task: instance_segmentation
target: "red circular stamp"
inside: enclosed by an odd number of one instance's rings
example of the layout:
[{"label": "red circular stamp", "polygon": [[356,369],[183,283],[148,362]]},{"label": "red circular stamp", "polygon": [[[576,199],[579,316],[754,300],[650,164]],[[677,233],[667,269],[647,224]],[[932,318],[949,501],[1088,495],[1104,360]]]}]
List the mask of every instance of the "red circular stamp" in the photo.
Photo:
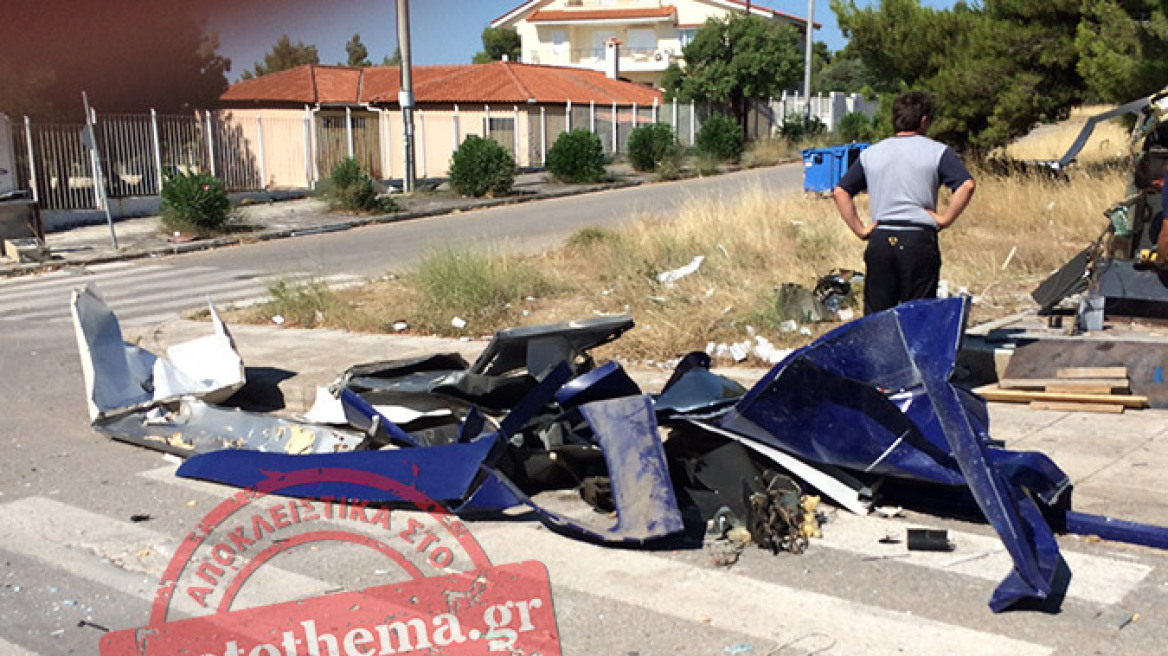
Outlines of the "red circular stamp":
[{"label": "red circular stamp", "polygon": [[[539,561],[494,566],[462,522],[412,487],[387,477],[351,469],[312,469],[272,475],[254,488],[238,492],[211,510],[178,547],[161,580],[147,625],[106,634],[99,645],[102,656],[126,655],[263,656],[366,656],[409,653],[480,654],[492,652],[557,655],[560,651],[547,571]],[[293,599],[271,600],[272,595],[295,593],[297,576],[278,569],[272,561],[323,543],[344,543],[376,554],[398,571],[399,581],[352,591],[333,590]],[[340,483],[387,491],[413,505],[417,510],[392,509],[352,499],[309,499],[277,496],[281,490],[321,482]]]}]

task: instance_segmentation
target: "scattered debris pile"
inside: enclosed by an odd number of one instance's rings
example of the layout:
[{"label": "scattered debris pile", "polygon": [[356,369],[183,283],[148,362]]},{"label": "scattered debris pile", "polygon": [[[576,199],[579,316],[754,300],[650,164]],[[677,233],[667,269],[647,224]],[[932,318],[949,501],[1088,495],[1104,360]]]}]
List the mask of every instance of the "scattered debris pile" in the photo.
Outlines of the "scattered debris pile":
[{"label": "scattered debris pile", "polygon": [[[867,514],[875,492],[903,483],[928,487],[929,500],[972,498],[1001,538],[1015,565],[989,603],[996,612],[1022,601],[1049,598],[1060,559],[1053,531],[1068,531],[1168,548],[1168,530],[1070,511],[1069,478],[1043,454],[1009,451],[989,437],[984,399],[949,382],[968,311],[968,298],[917,301],[846,324],[785,358],[749,390],[709,370],[710,356],[699,351],[683,357],[660,393],[646,395],[616,362],[595,363],[588,352],[634,327],[627,315],[499,331],[473,364],[452,353],[352,366],[318,398],[310,423],[213,406],[239,380],[189,375],[159,392],[158,358],[124,343],[114,317],[91,289],[75,294],[74,313],[95,427],[117,439],[188,457],[177,475],[259,490],[309,469],[351,470],[396,483],[382,488],[337,481],[302,483],[281,489],[282,494],[400,504],[407,486],[459,514],[493,512],[523,505],[558,532],[592,542],[635,544],[715,537],[798,554],[818,531],[817,494],[854,513]],[[575,487],[598,512],[567,513],[540,503],[540,491]],[[222,356],[226,329],[215,322],[216,339],[185,348]]]}]

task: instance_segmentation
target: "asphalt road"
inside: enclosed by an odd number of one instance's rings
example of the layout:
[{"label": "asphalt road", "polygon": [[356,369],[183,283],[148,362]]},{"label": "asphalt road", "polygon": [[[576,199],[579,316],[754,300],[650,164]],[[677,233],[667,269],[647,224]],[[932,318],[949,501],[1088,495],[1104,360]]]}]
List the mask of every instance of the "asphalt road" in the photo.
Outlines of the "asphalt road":
[{"label": "asphalt road", "polygon": [[[799,556],[748,549],[730,570],[714,566],[706,550],[612,550],[561,538],[531,521],[473,522],[471,529],[496,564],[538,559],[549,569],[560,636],[567,654],[742,654],[867,656],[885,654],[1161,654],[1168,639],[1168,570],[1161,552],[1073,539],[1059,540],[1076,576],[1059,613],[1019,612],[994,615],[985,607],[991,591],[1009,567],[991,530],[982,525],[925,516],[886,520],[838,515],[826,539]],[[18,317],[0,317],[0,432],[5,446],[0,475],[0,655],[96,654],[104,630],[145,625],[164,569],[182,540],[230,491],[173,477],[174,464],[154,452],[117,443],[90,429],[75,338],[67,318],[36,314],[34,307]],[[109,268],[102,273],[126,290],[148,291],[156,304],[173,298],[174,308],[200,305],[204,291],[191,281],[294,271],[369,276],[400,268],[433,246],[453,242],[505,248],[542,249],[585,225],[617,225],[638,209],[666,212],[701,194],[729,197],[761,184],[779,194],[799,188],[799,167],[787,166],[701,180],[663,184],[201,253]],[[247,588],[255,603],[391,582],[385,559],[347,545],[324,545],[280,555],[261,584]],[[1066,419],[1067,414],[1022,411],[1001,432],[1010,439],[1038,439],[1063,431],[1087,455],[1082,476],[1100,478],[1093,450],[1117,448],[1140,458],[1146,477],[1155,473],[1145,465],[1167,462],[1157,449],[1164,430],[1154,417]],[[332,334],[324,342],[273,328],[241,327],[235,335],[249,367],[339,370],[356,361],[398,357],[391,339]],[[881,545],[876,539],[910,525],[948,528],[960,547],[955,554],[913,555]],[[60,274],[40,280],[0,281],[0,298],[64,309],[72,280]],[[171,321],[144,313],[132,332],[152,348],[173,340]],[[1140,450],[1098,442],[1109,429],[1137,436]],[[1125,508],[1123,481],[1100,488],[1115,495],[1114,507]],[[206,614],[182,599],[176,616]],[[392,526],[405,529],[409,517],[395,513]],[[1156,508],[1154,495],[1140,502]]]},{"label": "asphalt road", "polygon": [[798,165],[785,165],[705,178],[654,184],[558,199],[488,209],[348,231],[275,241],[246,247],[191,254],[175,258],[175,263],[262,270],[277,274],[289,271],[315,271],[325,274],[356,274],[372,276],[399,270],[437,246],[445,244],[534,251],[557,245],[577,230],[587,226],[614,227],[628,220],[633,213],[645,211],[668,214],[696,198],[709,197],[729,200],[752,189],[764,189],[779,195],[801,190],[802,168]]}]

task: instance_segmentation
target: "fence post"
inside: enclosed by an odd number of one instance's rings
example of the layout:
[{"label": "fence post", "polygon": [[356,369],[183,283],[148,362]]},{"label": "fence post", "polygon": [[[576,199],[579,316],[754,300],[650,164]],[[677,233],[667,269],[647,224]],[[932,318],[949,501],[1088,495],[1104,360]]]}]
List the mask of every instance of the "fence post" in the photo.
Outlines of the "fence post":
[{"label": "fence post", "polygon": [[102,188],[104,181],[101,176],[99,166],[96,127],[97,122],[96,115],[96,111],[87,107],[87,121],[89,128],[89,134],[93,142],[89,147],[91,174],[91,179],[93,182],[94,204],[97,209],[105,209],[102,200]]},{"label": "fence post", "polygon": [[379,122],[383,146],[383,161],[385,165],[384,176],[386,180],[392,179],[393,168],[392,163],[393,153],[392,142],[392,131],[390,128],[390,118],[391,114],[389,110],[383,108],[379,110],[381,114],[381,119]]},{"label": "fence post", "polygon": [[612,104],[612,153],[614,154],[618,153],[618,138],[619,136],[618,129],[619,117],[617,104],[615,100]]},{"label": "fence post", "polygon": [[208,158],[210,169],[212,176],[217,176],[217,170],[215,158],[215,154],[213,130],[213,124],[210,110],[205,110],[204,113],[206,128],[208,154]]},{"label": "fence post", "polygon": [[595,101],[590,99],[590,131],[594,134],[596,133],[595,118]]},{"label": "fence post", "polygon": [[675,141],[680,142],[680,131],[678,122],[679,120],[679,115],[677,98],[675,96],[672,101],[672,120],[675,136]]},{"label": "fence post", "polygon": [[484,105],[483,133],[484,138],[490,138],[490,109],[489,105]]},{"label": "fence post", "polygon": [[424,178],[428,177],[427,163],[426,158],[426,139],[424,113],[424,109],[417,109],[419,146],[421,147],[416,149],[419,156],[422,176]]},{"label": "fence post", "polygon": [[158,194],[161,194],[164,181],[164,173],[162,165],[160,134],[156,110],[152,107],[150,111],[151,117],[154,161],[156,173]]},{"label": "fence post", "polygon": [[[520,164],[519,131],[519,109],[517,105],[513,105],[513,112],[513,148],[515,155],[516,165]],[[528,140],[530,140],[530,129],[526,130]]]},{"label": "fence post", "polygon": [[306,188],[311,189],[313,185],[312,164],[312,151],[311,128],[311,112],[306,104],[304,116],[302,117],[304,145],[304,156],[305,176]]},{"label": "fence post", "polygon": [[261,114],[257,112],[256,119],[257,124],[258,160],[260,171],[261,188],[266,189],[268,185],[264,155],[264,138]]},{"label": "fence post", "polygon": [[572,101],[569,99],[566,104],[566,131],[570,132],[572,128]]},{"label": "fence post", "polygon": [[353,132],[353,125],[351,111],[351,107],[346,107],[345,111],[346,117],[346,129],[347,147],[348,157],[355,157],[354,139]]},{"label": "fence post", "polygon": [[690,100],[689,105],[689,145],[692,146],[696,144],[697,140],[697,104]]},{"label": "fence post", "polygon": [[32,137],[31,123],[27,114],[24,118],[24,124],[29,167],[29,174],[30,178],[29,183],[34,203],[39,204],[39,193],[36,170],[35,159],[35,150]]},{"label": "fence post", "polygon": [[541,105],[540,108],[540,116],[541,130],[540,134],[541,138],[540,145],[540,160],[541,166],[546,165],[547,139],[547,121],[546,108]]},{"label": "fence post", "polygon": [[453,107],[453,135],[454,139],[453,142],[456,150],[461,145],[460,125],[460,112],[459,107],[456,103]]},{"label": "fence post", "polygon": [[658,102],[657,98],[654,98],[652,108],[652,122],[657,124],[658,120]]}]

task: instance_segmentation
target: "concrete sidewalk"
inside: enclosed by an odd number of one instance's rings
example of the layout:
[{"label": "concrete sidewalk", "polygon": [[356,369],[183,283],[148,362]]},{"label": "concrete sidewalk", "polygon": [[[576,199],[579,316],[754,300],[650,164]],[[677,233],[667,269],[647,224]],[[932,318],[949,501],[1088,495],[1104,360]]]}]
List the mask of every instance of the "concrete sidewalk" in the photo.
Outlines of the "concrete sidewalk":
[{"label": "concrete sidewalk", "polygon": [[639,185],[651,180],[651,175],[635,172],[625,165],[608,166],[610,181],[596,184],[566,184],[554,181],[547,172],[524,173],[517,176],[512,195],[499,199],[459,197],[452,192],[442,190],[395,197],[401,209],[395,213],[380,215],[359,215],[331,212],[324,201],[311,197],[277,201],[247,201],[233,209],[237,218],[228,233],[220,237],[177,242],[164,232],[158,215],[114,220],[114,227],[119,247],[114,250],[109,227],[103,216],[86,216],[86,224],[45,234],[51,257],[43,262],[18,263],[0,256],[0,276],[18,275],[64,267],[161,256],[353,228],[372,224],[387,223],[531,201],[555,198]]},{"label": "concrete sidewalk", "polygon": [[[1035,410],[1025,404],[989,403],[991,435],[1013,450],[1038,451],[1049,455],[1070,477],[1074,485],[1073,505],[1076,510],[1168,527],[1168,503],[1164,503],[1163,473],[1168,467],[1168,410],[1130,410],[1121,415]],[[471,362],[487,344],[487,339],[462,340],[420,336],[359,334],[336,330],[307,330],[258,325],[233,325],[229,327],[250,374],[265,376],[280,389],[281,414],[305,413],[314,400],[317,386],[331,384],[350,365],[455,351]],[[168,346],[208,334],[208,323],[176,319],[153,326],[139,327],[125,337],[154,352],[163,354]],[[672,371],[636,365],[625,365],[626,370],[644,391],[651,393],[661,390]],[[731,367],[714,370],[749,388],[762,377],[766,369]]]}]

